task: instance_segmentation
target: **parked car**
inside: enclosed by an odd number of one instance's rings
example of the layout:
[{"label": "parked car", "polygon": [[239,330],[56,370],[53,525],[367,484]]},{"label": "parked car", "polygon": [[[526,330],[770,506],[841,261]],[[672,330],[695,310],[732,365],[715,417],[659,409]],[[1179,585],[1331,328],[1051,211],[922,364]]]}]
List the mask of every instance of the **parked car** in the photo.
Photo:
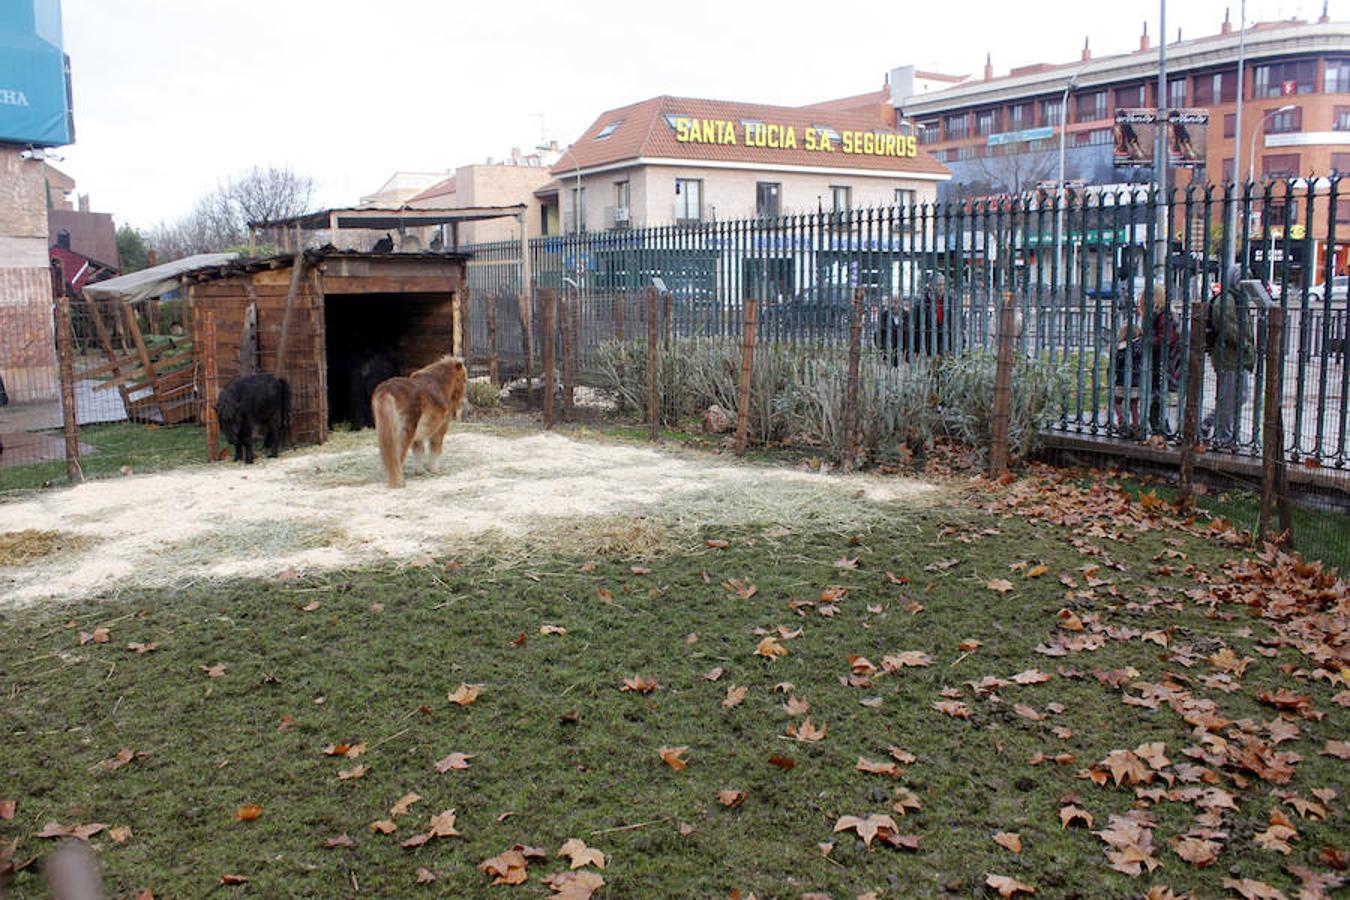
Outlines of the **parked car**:
[{"label": "parked car", "polygon": [[[1337,300],[1345,301],[1347,297],[1347,291],[1350,287],[1350,276],[1333,276],[1331,283],[1330,298],[1333,302]],[[1327,299],[1326,284],[1324,283],[1309,288],[1307,296],[1311,302],[1322,302]]]}]

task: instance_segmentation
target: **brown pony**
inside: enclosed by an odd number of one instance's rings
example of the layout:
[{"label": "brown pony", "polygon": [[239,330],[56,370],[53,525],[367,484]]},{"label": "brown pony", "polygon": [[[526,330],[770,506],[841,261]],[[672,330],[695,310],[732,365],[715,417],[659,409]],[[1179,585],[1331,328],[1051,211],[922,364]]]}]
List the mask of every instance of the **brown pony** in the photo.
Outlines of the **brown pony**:
[{"label": "brown pony", "polygon": [[404,487],[403,466],[410,448],[414,451],[414,467],[423,466],[423,440],[430,446],[425,469],[434,474],[439,474],[439,459],[450,419],[460,420],[466,392],[466,371],[461,357],[446,356],[406,377],[395,377],[381,382],[373,392],[371,406],[379,443],[381,460],[391,487]]}]

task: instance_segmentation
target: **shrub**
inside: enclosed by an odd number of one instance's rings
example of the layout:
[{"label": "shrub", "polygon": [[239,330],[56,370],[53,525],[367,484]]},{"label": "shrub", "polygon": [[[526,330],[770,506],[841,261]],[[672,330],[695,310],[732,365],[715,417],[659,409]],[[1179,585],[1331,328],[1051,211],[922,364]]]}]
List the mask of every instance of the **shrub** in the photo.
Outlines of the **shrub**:
[{"label": "shrub", "polygon": [[[996,356],[993,352],[976,352],[960,357],[949,357],[944,361],[937,389],[947,433],[959,443],[986,449],[991,442]],[[1011,456],[1025,457],[1039,446],[1040,431],[1050,423],[1054,404],[1067,388],[1069,373],[1064,364],[1055,365],[1045,360],[1018,355],[1014,362],[1009,420],[1009,444]]]},{"label": "shrub", "polygon": [[466,395],[469,402],[474,408],[483,409],[497,408],[500,404],[500,390],[490,380],[480,379],[474,379],[467,382],[466,389]]}]

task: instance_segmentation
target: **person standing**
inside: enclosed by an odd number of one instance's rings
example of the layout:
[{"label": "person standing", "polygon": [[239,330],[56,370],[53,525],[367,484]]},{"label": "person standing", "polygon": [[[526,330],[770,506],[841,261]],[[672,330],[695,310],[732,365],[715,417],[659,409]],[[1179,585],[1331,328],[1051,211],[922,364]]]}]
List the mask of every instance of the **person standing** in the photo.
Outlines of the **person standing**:
[{"label": "person standing", "polygon": [[1256,361],[1254,326],[1249,317],[1248,303],[1239,286],[1241,271],[1239,264],[1229,266],[1228,286],[1211,305],[1206,328],[1206,342],[1217,383],[1214,419],[1214,441],[1217,446],[1232,446],[1239,438],[1239,423],[1248,392],[1248,373],[1254,369]]}]

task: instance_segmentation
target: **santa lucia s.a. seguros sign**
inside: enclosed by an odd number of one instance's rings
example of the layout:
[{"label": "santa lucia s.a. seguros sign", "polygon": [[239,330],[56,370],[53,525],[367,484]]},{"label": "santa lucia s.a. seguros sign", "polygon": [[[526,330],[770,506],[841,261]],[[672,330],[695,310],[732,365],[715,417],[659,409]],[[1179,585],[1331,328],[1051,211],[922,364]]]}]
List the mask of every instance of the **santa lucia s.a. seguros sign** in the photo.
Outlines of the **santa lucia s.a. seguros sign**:
[{"label": "santa lucia s.a. seguros sign", "polygon": [[44,147],[64,145],[73,142],[68,69],[63,47],[60,0],[0,0],[0,141]]},{"label": "santa lucia s.a. seguros sign", "polygon": [[878,131],[847,130],[838,132],[831,128],[735,121],[677,116],[673,120],[676,140],[681,143],[696,144],[731,145],[821,153],[908,158],[917,156],[917,141],[914,136]]}]

